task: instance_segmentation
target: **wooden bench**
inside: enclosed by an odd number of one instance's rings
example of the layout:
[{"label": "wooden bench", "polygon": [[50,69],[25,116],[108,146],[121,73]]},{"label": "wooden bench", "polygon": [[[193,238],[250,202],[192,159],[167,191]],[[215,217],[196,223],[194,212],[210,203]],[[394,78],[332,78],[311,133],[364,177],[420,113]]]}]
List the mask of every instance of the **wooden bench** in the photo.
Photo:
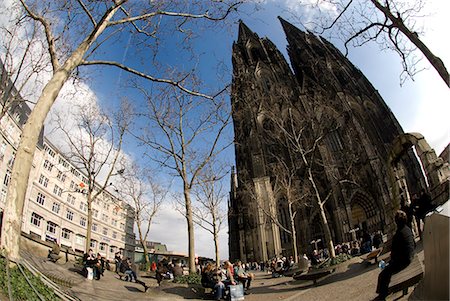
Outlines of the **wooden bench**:
[{"label": "wooden bench", "polygon": [[419,259],[417,255],[415,255],[411,263],[403,270],[396,274],[392,275],[392,277],[389,286],[388,293],[391,294],[399,291],[403,291],[403,296],[407,294],[409,287],[414,285],[420,281],[423,277],[424,271],[422,264]]},{"label": "wooden bench", "polygon": [[333,273],[335,269],[332,267],[333,268],[328,268],[324,269],[314,270],[304,274],[297,274],[293,276],[293,279],[298,280],[312,280],[314,285],[318,284],[317,283],[317,280]]},{"label": "wooden bench", "polygon": [[377,249],[373,251],[372,251],[363,258],[364,262],[370,264],[372,263],[372,260],[375,260],[374,264],[376,264],[378,262],[378,258],[381,254],[383,249],[382,247]]}]

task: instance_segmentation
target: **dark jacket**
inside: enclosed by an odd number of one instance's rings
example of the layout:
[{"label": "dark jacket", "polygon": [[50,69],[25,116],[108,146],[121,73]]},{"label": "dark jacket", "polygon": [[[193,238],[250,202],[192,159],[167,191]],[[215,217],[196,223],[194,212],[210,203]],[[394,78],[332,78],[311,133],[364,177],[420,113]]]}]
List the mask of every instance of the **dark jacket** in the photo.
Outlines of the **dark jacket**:
[{"label": "dark jacket", "polygon": [[393,264],[401,266],[407,266],[411,262],[414,255],[415,243],[413,234],[411,230],[408,226],[404,225],[399,227],[393,237],[392,243],[391,254],[391,259],[390,264]]}]

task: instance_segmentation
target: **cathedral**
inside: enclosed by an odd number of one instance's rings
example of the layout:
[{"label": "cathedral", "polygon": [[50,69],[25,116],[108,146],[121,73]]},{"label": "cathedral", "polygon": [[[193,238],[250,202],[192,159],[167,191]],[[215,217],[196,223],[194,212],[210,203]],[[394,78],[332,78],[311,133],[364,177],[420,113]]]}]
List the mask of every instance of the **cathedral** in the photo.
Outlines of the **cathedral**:
[{"label": "cathedral", "polygon": [[392,233],[394,211],[427,185],[417,155],[411,145],[399,151],[400,155],[393,158],[391,154],[395,139],[404,133],[400,125],[377,91],[363,74],[339,50],[326,40],[299,29],[280,18],[288,43],[289,64],[274,44],[268,38],[261,38],[240,21],[238,39],[234,42],[232,55],[233,75],[231,100],[235,139],[236,168],[232,171],[230,198],[228,208],[230,260],[264,261],[277,256],[291,256],[309,252],[315,248],[326,248],[327,232],[335,244],[355,240],[363,231]]}]

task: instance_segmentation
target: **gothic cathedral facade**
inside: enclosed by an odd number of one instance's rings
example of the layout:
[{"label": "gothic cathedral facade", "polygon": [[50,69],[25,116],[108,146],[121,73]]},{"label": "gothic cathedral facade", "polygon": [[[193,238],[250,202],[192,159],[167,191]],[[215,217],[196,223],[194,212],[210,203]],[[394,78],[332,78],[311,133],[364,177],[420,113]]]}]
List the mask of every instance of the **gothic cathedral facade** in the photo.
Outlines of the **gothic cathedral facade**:
[{"label": "gothic cathedral facade", "polygon": [[[310,33],[304,32],[280,18],[281,23],[287,37],[290,66],[276,46],[266,38],[260,38],[241,21],[237,40],[233,45],[233,78],[231,99],[235,136],[236,169],[232,173],[228,218],[230,259],[240,259],[244,261],[265,261],[275,256],[294,256],[293,241],[301,253],[310,252],[313,242],[325,242],[325,228],[321,211],[325,214],[331,236],[335,243],[351,241],[357,233],[364,230],[370,233],[380,230],[386,233],[392,223],[394,206],[392,201],[391,182],[386,161],[393,141],[403,131],[393,114],[376,90],[362,73],[329,42]],[[406,165],[413,171],[403,175],[406,182],[423,184],[424,180],[417,161],[412,150],[408,150],[400,163]]]}]

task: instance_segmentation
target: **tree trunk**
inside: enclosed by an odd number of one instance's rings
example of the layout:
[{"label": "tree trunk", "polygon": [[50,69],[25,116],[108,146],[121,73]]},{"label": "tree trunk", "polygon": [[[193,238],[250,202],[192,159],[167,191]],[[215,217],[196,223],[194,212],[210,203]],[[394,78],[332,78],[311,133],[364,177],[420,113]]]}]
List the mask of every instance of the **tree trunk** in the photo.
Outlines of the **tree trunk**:
[{"label": "tree trunk", "polygon": [[323,228],[325,237],[324,236],[325,242],[329,252],[330,258],[334,258],[335,256],[334,244],[333,243],[331,233],[323,205],[318,189],[316,185],[312,174],[311,167],[308,167],[308,178],[311,183],[313,187],[318,206],[319,206],[320,212],[320,216],[322,223]]},{"label": "tree trunk", "polygon": [[82,61],[84,55],[92,44],[105,29],[108,22],[120,7],[118,6],[112,8],[106,12],[103,19],[70,56],[62,67],[57,69],[50,80],[45,86],[22,131],[22,136],[16,154],[16,159],[11,174],[11,181],[9,185],[4,212],[3,225],[1,241],[1,245],[7,255],[13,260],[19,259],[20,241],[21,229],[25,196],[37,142],[46,117],[63,86],[73,71]]},{"label": "tree trunk", "polygon": [[186,217],[188,232],[188,245],[189,267],[189,272],[192,273],[196,273],[195,252],[194,229],[191,198],[190,193],[190,188],[186,185],[184,185],[185,209],[186,207]]},{"label": "tree trunk", "polygon": [[289,201],[289,212],[291,227],[292,230],[291,231],[293,251],[294,261],[296,263],[298,263],[298,256],[297,241],[296,234],[295,221],[295,217],[292,211],[292,205]]},{"label": "tree trunk", "polygon": [[[148,249],[146,243],[146,237],[143,236],[141,225],[142,227],[142,222],[139,217],[136,220],[138,231],[139,236],[139,240],[143,248],[144,252],[143,252],[146,265],[146,269],[149,268],[150,268],[150,261],[148,255]],[[151,219],[150,219],[148,227],[150,227],[151,221]],[[136,212],[137,215],[141,214],[137,212]]]},{"label": "tree trunk", "polygon": [[87,253],[90,248],[90,243],[91,239],[93,218],[92,217],[92,205],[91,192],[88,192],[87,199],[88,211],[87,228],[86,233],[85,252]]},{"label": "tree trunk", "polygon": [[220,263],[219,253],[219,249],[218,232],[216,222],[216,217],[213,213],[213,222],[212,220],[213,226],[213,234],[215,251],[215,255],[216,267],[219,267]]},{"label": "tree trunk", "polygon": [[37,103],[23,128],[22,135],[16,154],[15,161],[11,174],[11,181],[9,185],[4,212],[1,245],[5,250],[6,254],[11,260],[15,260],[19,259],[19,250],[23,210],[25,197],[26,192],[33,159],[40,132],[46,117],[58,94],[64,84],[72,71],[74,66],[66,66],[66,69],[59,69],[54,75],[44,88],[42,93]]},{"label": "tree trunk", "polygon": [[449,88],[450,86],[450,79],[449,74],[442,60],[438,57],[433,54],[424,43],[420,40],[416,32],[411,32],[406,26],[403,21],[400,17],[395,17],[389,9],[378,2],[378,0],[371,0],[375,7],[383,13],[407,38],[422,52],[444,81]]},{"label": "tree trunk", "polygon": [[320,205],[320,215],[322,222],[324,232],[325,240],[326,245],[329,251],[329,254],[330,258],[336,258],[334,246],[330,230],[325,212],[325,211],[322,205]]}]

